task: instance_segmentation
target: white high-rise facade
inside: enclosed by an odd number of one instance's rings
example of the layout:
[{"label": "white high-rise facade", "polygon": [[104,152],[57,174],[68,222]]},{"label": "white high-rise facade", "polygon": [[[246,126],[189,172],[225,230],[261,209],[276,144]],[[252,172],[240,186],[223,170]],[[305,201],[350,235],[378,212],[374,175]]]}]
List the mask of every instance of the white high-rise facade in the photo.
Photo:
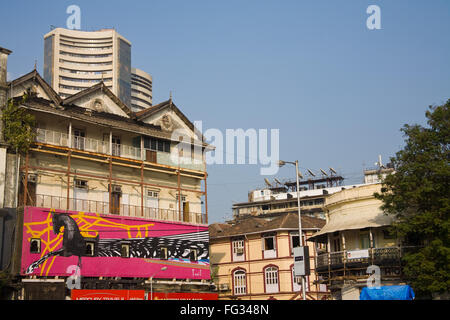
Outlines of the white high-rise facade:
[{"label": "white high-rise facade", "polygon": [[152,106],[152,77],[147,73],[139,69],[132,68],[131,77],[131,106],[133,111],[138,112]]},{"label": "white high-rise facade", "polygon": [[113,29],[104,29],[97,31],[84,31],[55,28],[44,36],[44,80],[51,85],[58,94],[63,98],[67,97],[87,88],[101,81],[117,96],[127,105],[131,107],[131,43]]}]

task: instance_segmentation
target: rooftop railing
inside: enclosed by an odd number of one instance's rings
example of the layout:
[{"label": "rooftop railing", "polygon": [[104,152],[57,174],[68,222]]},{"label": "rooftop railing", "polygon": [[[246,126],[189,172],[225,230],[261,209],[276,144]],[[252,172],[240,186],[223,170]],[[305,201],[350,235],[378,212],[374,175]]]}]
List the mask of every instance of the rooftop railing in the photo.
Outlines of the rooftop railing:
[{"label": "rooftop railing", "polygon": [[396,246],[390,247],[371,248],[359,250],[347,250],[343,251],[322,253],[317,255],[317,269],[339,268],[345,266],[349,268],[353,265],[369,264],[382,265],[400,265],[401,259],[405,252],[413,250],[417,247],[409,247],[403,246],[401,247]]}]

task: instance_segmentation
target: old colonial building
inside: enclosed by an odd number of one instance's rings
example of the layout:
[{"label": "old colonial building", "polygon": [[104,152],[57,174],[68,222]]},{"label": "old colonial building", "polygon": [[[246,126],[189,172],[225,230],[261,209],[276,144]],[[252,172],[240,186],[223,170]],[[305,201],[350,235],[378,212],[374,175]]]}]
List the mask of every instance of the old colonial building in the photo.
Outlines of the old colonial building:
[{"label": "old colonial building", "polygon": [[[212,279],[219,290],[219,299],[264,300],[268,299],[291,300],[302,300],[301,278],[294,275],[294,263],[293,248],[299,246],[298,219],[298,214],[291,213],[261,215],[256,217],[248,216],[225,223],[217,223],[209,226],[212,275]],[[318,249],[313,242],[304,242],[314,233],[321,229],[325,222],[324,220],[308,216],[302,216],[302,244],[309,246],[310,275],[306,277],[305,285],[306,297],[309,300],[327,299],[329,293],[326,285],[318,283],[319,277],[315,269],[315,256]]]},{"label": "old colonial building", "polygon": [[[374,193],[381,191],[381,183],[360,186],[353,188],[347,188],[328,197],[325,204],[327,222],[323,228],[307,240],[325,246],[326,250],[322,250],[317,254],[316,270],[321,279],[321,283],[328,285],[334,299],[359,299],[361,289],[367,286],[368,277],[371,276],[370,285],[378,286],[403,284],[402,277],[402,256],[405,252],[414,248],[402,246],[402,241],[390,235],[388,228],[392,222],[392,218],[384,213],[380,207],[382,203],[374,197]],[[375,283],[375,278],[379,275],[379,282]]]},{"label": "old colonial building", "polygon": [[14,211],[15,232],[2,241],[2,246],[14,248],[5,266],[17,278],[22,289],[17,298],[63,298],[70,294],[66,285],[68,277],[81,274],[81,288],[162,290],[176,292],[209,290],[209,269],[208,224],[205,152],[212,148],[203,142],[201,134],[196,131],[192,123],[170,99],[136,114],[102,82],[63,98],[34,70],[29,73],[8,83],[3,92],[34,116],[36,124],[34,142],[26,154],[19,155],[9,149],[1,183],[3,207]]}]

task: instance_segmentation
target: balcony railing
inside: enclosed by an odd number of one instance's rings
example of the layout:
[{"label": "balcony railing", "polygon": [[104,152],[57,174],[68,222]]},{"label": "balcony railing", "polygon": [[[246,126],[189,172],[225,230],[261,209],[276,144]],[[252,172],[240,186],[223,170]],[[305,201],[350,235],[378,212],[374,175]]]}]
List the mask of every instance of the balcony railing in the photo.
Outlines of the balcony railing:
[{"label": "balcony railing", "polygon": [[[141,149],[130,145],[111,143],[111,153],[109,141],[105,141],[84,137],[72,135],[71,140],[72,148],[80,150],[104,154],[110,154],[114,156],[133,159],[136,160],[143,160],[165,165],[200,171],[206,171],[205,164],[200,160],[192,160],[188,163],[181,161],[179,163],[172,160],[170,154],[166,152],[151,151],[157,155],[153,158],[147,159],[146,153],[141,154]],[[69,135],[66,133],[43,129],[38,128],[36,131],[36,142],[65,147],[70,147]]]},{"label": "balcony railing", "polygon": [[114,214],[124,216],[160,220],[178,222],[186,222],[200,224],[206,224],[206,215],[201,213],[189,212],[179,212],[179,210],[168,209],[147,207],[145,205],[143,208],[139,205],[120,204],[118,207],[110,207],[109,202],[71,198],[67,202],[67,197],[63,197],[37,194],[34,206],[44,208],[62,210],[79,211],[103,214]]},{"label": "balcony railing", "polygon": [[[400,265],[401,258],[406,251],[412,250],[416,247],[382,247],[380,248],[369,248],[365,254],[354,256],[351,254],[355,252],[350,250],[326,253],[319,254],[317,257],[317,269],[326,269],[330,268],[333,269],[340,268],[344,266],[350,267],[353,265],[369,264],[382,265]],[[357,250],[361,252],[365,250]]]}]

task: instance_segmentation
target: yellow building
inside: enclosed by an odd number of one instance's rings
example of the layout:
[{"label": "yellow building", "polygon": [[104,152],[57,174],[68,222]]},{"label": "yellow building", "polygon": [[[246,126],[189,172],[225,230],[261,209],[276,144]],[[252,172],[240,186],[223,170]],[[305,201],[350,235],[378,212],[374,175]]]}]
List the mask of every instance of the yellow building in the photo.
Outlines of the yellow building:
[{"label": "yellow building", "polygon": [[[284,300],[297,300],[302,299],[301,288],[301,278],[294,277],[293,268],[294,261],[293,254],[293,248],[299,245],[298,228],[298,214],[290,213],[263,215],[256,217],[249,216],[240,220],[234,220],[229,223],[219,223],[210,225],[210,259],[212,271],[212,279],[215,283],[219,291],[219,299],[234,299],[257,300],[275,299]],[[311,274],[305,278],[307,300],[326,299],[329,294],[326,285],[319,285],[314,260],[317,248],[311,241],[309,245]],[[308,216],[302,216],[303,243],[324,225],[324,220]]]},{"label": "yellow building", "polygon": [[380,267],[380,285],[401,284],[401,258],[404,251],[414,249],[401,246],[401,241],[390,235],[387,229],[392,222],[392,218],[384,213],[381,208],[382,202],[374,197],[374,193],[381,191],[381,183],[376,183],[345,189],[326,198],[325,206],[327,223],[320,231],[312,236],[309,240],[326,246],[326,251],[318,253],[317,260],[317,271],[322,279],[322,283],[329,285],[330,290],[334,299],[359,299],[360,290],[367,285],[369,274],[367,268],[372,265]]},{"label": "yellow building", "polygon": [[[212,149],[171,99],[135,113],[102,82],[63,99],[35,70],[8,83],[7,92],[26,112],[34,116],[36,124],[34,141],[26,154],[18,155],[10,149],[6,155],[7,166],[0,178],[0,191],[4,189],[5,208],[10,208],[17,218],[16,235],[12,257],[12,273],[17,274],[25,287],[24,295],[17,297],[27,299],[44,293],[49,280],[57,293],[59,300],[69,293],[64,281],[70,274],[63,268],[67,262],[59,251],[65,248],[49,249],[43,245],[51,237],[61,237],[60,228],[49,228],[45,236],[31,237],[27,225],[36,225],[37,212],[54,216],[49,221],[55,226],[59,218],[65,216],[75,225],[71,228],[63,227],[68,232],[79,232],[77,255],[86,269],[90,262],[94,266],[87,277],[83,275],[80,287],[84,289],[116,289],[175,290],[196,291],[209,289],[208,231],[205,151]],[[114,226],[112,230],[96,230],[96,238],[85,232],[80,232],[84,217],[78,221],[77,214],[84,215],[89,219],[102,219]],[[45,261],[53,254],[60,263],[48,274],[53,278],[42,277],[37,268],[27,268],[37,261]],[[138,225],[137,232],[116,233]],[[116,268],[110,266],[109,257],[117,263]],[[88,225],[99,225],[104,226],[98,221]],[[150,231],[140,226],[152,226]],[[66,256],[74,256],[72,250]],[[168,233],[160,233],[168,228]]]}]

